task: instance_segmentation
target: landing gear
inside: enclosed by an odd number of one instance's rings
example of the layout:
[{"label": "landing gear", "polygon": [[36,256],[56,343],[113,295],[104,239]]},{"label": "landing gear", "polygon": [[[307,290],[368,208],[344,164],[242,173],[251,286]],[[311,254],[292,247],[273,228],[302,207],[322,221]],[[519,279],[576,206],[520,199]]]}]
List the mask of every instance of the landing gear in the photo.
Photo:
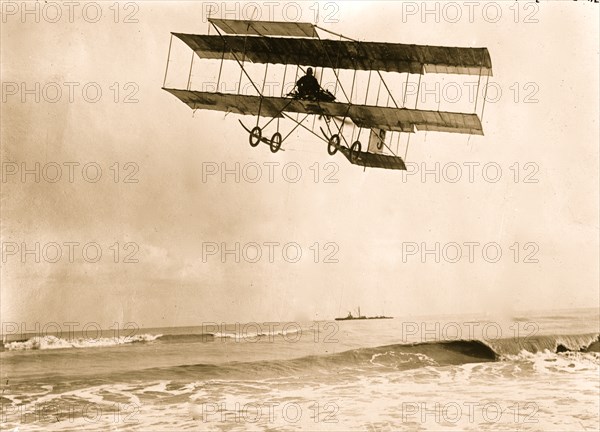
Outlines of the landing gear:
[{"label": "landing gear", "polygon": [[275,132],[272,137],[269,144],[271,152],[274,153],[278,152],[281,146],[282,142],[282,136],[279,132]]},{"label": "landing gear", "polygon": [[336,154],[338,150],[340,142],[339,134],[335,134],[330,137],[328,141],[328,145],[327,149],[330,156],[331,155],[332,156]]},{"label": "landing gear", "polygon": [[281,133],[275,132],[270,139],[263,137],[263,130],[260,126],[255,126],[252,130],[248,129],[240,120],[240,123],[245,130],[249,133],[249,144],[253,147],[257,147],[261,141],[265,143],[265,144],[269,145],[271,152],[275,153],[281,150],[284,151],[281,148],[283,140]]},{"label": "landing gear", "polygon": [[249,142],[252,147],[256,147],[261,142],[262,136],[262,130],[259,126],[255,126],[250,132],[249,138]]},{"label": "landing gear", "polygon": [[352,162],[356,162],[358,160],[362,147],[361,143],[359,141],[355,141],[352,145],[350,151],[350,159]]}]

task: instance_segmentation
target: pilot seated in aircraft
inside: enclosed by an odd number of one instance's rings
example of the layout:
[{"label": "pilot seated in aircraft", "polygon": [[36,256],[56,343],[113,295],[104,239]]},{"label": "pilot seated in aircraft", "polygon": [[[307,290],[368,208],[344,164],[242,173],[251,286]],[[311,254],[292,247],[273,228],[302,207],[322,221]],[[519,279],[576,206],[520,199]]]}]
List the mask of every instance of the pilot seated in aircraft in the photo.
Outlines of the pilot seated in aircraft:
[{"label": "pilot seated in aircraft", "polygon": [[308,66],[306,75],[299,79],[296,85],[298,90],[296,95],[294,95],[297,99],[320,101],[332,101],[336,98],[329,92],[321,88],[316,78],[314,77],[312,68]]},{"label": "pilot seated in aircraft", "polygon": [[317,97],[320,89],[320,86],[316,78],[314,77],[312,68],[308,67],[306,75],[300,78],[297,83],[298,93],[298,97],[301,99],[309,99]]}]

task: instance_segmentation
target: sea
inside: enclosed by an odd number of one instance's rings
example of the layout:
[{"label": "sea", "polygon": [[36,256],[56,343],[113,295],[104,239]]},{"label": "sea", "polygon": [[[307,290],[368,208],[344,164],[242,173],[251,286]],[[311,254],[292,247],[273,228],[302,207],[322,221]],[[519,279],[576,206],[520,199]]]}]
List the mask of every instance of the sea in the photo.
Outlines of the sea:
[{"label": "sea", "polygon": [[3,323],[3,342],[0,347],[2,416],[0,429],[19,431],[59,431],[82,430],[115,431],[243,431],[254,430],[287,431],[598,431],[600,427],[600,309],[582,309],[524,313],[498,317],[483,315],[396,317],[392,319],[298,322],[204,323],[194,327],[141,329],[128,322],[101,331],[94,325],[79,327],[66,323],[34,327],[35,333],[25,333],[20,325]]}]

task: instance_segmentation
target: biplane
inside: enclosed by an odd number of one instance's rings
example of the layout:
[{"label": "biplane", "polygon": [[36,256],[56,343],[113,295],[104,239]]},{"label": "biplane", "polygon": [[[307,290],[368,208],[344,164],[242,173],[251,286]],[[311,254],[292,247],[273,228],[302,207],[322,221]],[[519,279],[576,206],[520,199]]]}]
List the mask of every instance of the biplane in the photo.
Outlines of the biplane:
[{"label": "biplane", "polygon": [[[422,75],[431,73],[440,74],[478,75],[477,94],[483,77],[487,77],[485,92],[492,72],[491,60],[487,48],[466,48],[358,41],[330,31],[312,23],[239,20],[208,18],[215,34],[195,34],[172,33],[163,89],[175,96],[194,110],[213,110],[256,117],[256,122],[252,128],[239,121],[248,134],[249,145],[255,147],[262,143],[267,144],[273,153],[278,152],[288,137],[300,126],[327,144],[327,152],[333,156],[339,151],[353,164],[365,167],[406,170],[405,161],[411,134],[422,131],[483,135],[482,124],[477,113],[449,112],[417,109],[419,85],[414,107],[408,108],[404,97],[397,101],[380,72],[407,73],[407,78],[412,74],[418,74],[420,85]],[[190,80],[195,55],[201,59],[220,60],[216,91],[218,90],[224,61],[235,64],[241,69],[237,93],[199,91],[191,88]],[[327,91],[324,97],[300,98],[297,92],[283,93],[288,66],[296,67],[295,79],[308,66],[332,71],[335,78],[334,93]],[[193,50],[187,89],[165,88],[174,35]],[[380,81],[375,104],[365,104],[352,103],[357,71],[369,71],[368,94],[372,73],[379,75]],[[263,89],[270,64],[285,65],[281,96],[267,95]],[[265,65],[265,73],[262,85],[252,79],[246,69],[248,63]],[[392,136],[396,132],[399,140],[402,133],[409,134],[404,159],[392,147]],[[239,93],[242,73],[248,78],[257,95]],[[353,75],[351,89],[345,88],[340,79],[340,70],[350,70]],[[294,126],[284,137],[280,131],[280,119],[288,119]],[[382,83],[388,97],[386,105],[378,103]],[[362,130],[367,130],[369,135],[365,150],[360,140]],[[320,133],[314,131],[315,118],[320,120]],[[305,120],[313,115],[313,128],[307,127]],[[270,136],[266,131],[269,126],[276,129]],[[322,37],[320,31],[336,38]],[[351,138],[347,131],[352,124]],[[484,95],[482,114],[486,104]]]}]

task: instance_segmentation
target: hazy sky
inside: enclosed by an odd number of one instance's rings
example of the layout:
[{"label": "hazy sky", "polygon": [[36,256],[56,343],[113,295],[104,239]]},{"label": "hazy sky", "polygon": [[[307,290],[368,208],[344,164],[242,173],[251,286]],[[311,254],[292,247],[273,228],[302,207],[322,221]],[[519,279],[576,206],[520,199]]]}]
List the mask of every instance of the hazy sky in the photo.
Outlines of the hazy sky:
[{"label": "hazy sky", "polygon": [[[319,9],[319,25],[360,40],[488,48],[493,61],[495,101],[485,104],[484,137],[422,132],[412,137],[407,161],[433,171],[439,162],[440,179],[384,170],[364,170],[349,164],[341,154],[330,158],[323,143],[305,131],[297,130],[275,156],[263,145],[252,149],[236,115],[192,110],[162,89],[171,32],[207,34],[206,4],[189,2],[106,3],[96,23],[96,4],[82,3],[71,12],[65,7],[41,10],[38,23],[34,14],[22,16],[21,2],[2,5],[2,322],[97,321],[103,325],[133,321],[142,326],[194,325],[207,321],[330,319],[360,305],[365,314],[509,313],[514,310],[598,306],[598,92],[598,6],[587,2],[502,3],[500,18],[495,7],[478,2],[472,9],[460,2],[423,17],[422,2],[314,3],[257,3],[264,19],[315,21],[314,10]],[[187,83],[191,51],[174,38],[167,86],[180,88]],[[193,89],[214,79],[215,64],[196,60],[191,79]],[[426,81],[468,90],[464,83],[478,78],[428,75]],[[234,254],[202,256],[213,246],[233,249],[237,242],[248,259],[236,263]],[[231,63],[223,76],[229,89],[234,88],[239,69]],[[241,178],[208,174],[207,169],[235,169],[238,162]],[[247,18],[251,8],[242,3],[227,18]],[[440,110],[463,111],[465,95],[459,105],[440,100]],[[433,249],[439,243],[439,263],[433,253],[421,257],[421,248]],[[32,173],[22,177],[22,168],[33,170],[40,163],[39,184]],[[437,109],[435,95],[419,106]],[[254,177],[258,164],[263,175],[255,184],[244,179]],[[261,245],[262,257],[252,264],[256,253],[253,243]],[[288,121],[280,123],[284,136],[294,125]],[[278,243],[270,263],[268,242]],[[34,251],[38,242],[40,254],[21,254],[23,247]],[[367,74],[357,76],[364,95]],[[223,3],[215,2],[217,16],[223,16]],[[52,184],[57,167],[62,168],[62,177]],[[477,243],[470,263],[468,243]],[[98,166],[103,170],[98,182],[92,182]],[[63,255],[53,264],[57,243]],[[261,81],[263,65],[252,72]],[[138,263],[124,263],[129,252]],[[457,243],[463,255],[455,264]],[[491,263],[499,246],[503,256]],[[463,177],[453,183],[457,166]],[[303,176],[292,183],[299,166]],[[402,155],[408,136],[401,136]],[[73,249],[73,262],[69,262],[69,243]],[[299,247],[302,257],[291,263]],[[99,246],[102,257],[92,262]],[[495,183],[496,166],[503,171]]]}]

